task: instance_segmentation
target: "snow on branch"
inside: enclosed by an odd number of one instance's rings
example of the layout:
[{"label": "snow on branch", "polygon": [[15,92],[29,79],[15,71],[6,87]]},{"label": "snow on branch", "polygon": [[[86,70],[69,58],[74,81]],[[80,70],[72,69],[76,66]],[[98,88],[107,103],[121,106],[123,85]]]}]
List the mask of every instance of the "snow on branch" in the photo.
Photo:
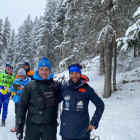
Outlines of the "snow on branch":
[{"label": "snow on branch", "polygon": [[136,17],[140,18],[140,5],[137,10],[134,14],[133,17],[136,18]]},{"label": "snow on branch", "polygon": [[[125,33],[125,37],[120,38],[116,40],[117,42],[117,47],[121,47],[121,51],[125,51],[129,48],[128,47],[134,46],[134,43],[132,46],[132,42],[136,42],[136,40],[139,40],[140,28],[140,18],[139,19],[137,18],[139,20],[135,21],[137,22],[135,23],[127,29]],[[134,14],[133,16],[134,18],[139,16],[140,17],[140,7],[138,7],[138,9]]]},{"label": "snow on branch", "polygon": [[71,59],[74,55],[72,55],[64,59],[59,63],[59,67],[63,66],[67,60]]},{"label": "snow on branch", "polygon": [[115,33],[112,27],[113,26],[107,25],[99,32],[97,41],[98,45],[102,40],[104,42],[106,38],[107,34],[108,36],[108,38],[106,39],[112,40],[112,37],[114,34]]}]

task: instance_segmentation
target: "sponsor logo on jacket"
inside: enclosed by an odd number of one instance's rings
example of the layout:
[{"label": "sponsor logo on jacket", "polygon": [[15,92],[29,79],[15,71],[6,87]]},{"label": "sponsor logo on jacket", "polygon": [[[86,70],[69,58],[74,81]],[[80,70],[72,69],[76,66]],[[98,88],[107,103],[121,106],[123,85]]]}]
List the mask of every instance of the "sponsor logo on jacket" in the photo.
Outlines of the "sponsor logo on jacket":
[{"label": "sponsor logo on jacket", "polygon": [[81,88],[79,88],[79,91],[84,92],[85,92],[85,89]]},{"label": "sponsor logo on jacket", "polygon": [[70,95],[69,97],[68,95],[64,97],[65,102],[66,101],[70,100]]}]

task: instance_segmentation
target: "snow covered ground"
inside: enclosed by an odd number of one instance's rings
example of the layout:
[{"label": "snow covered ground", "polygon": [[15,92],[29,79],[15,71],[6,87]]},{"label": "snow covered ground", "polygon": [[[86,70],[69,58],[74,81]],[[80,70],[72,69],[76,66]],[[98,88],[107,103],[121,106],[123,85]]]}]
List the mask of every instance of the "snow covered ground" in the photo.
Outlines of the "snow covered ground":
[{"label": "snow covered ground", "polygon": [[[140,70],[138,67],[134,69],[133,70],[126,73],[121,73],[117,74],[117,86],[119,90],[117,92],[113,93],[111,97],[107,99],[102,98],[103,89],[104,83],[104,77],[101,77],[97,75],[97,71],[93,71],[84,72],[90,79],[89,83],[103,100],[105,104],[105,110],[102,118],[100,122],[99,127],[97,130],[93,130],[94,135],[100,136],[100,140],[140,140],[140,80]],[[4,127],[0,127],[0,140],[16,140],[16,138],[15,133],[10,133],[10,129],[14,127],[15,119],[14,109],[14,105],[13,101],[10,101],[9,106],[8,116],[6,122],[6,126]],[[89,107],[90,116],[92,116],[95,110],[95,106],[90,102]],[[58,132],[57,136],[58,140],[61,140],[61,137],[59,135],[59,126],[58,128]],[[124,80],[129,82],[125,84],[122,84],[123,79]],[[68,72],[64,72],[66,73],[66,79],[68,76]],[[60,75],[58,76],[60,76],[64,74],[64,73]]]}]

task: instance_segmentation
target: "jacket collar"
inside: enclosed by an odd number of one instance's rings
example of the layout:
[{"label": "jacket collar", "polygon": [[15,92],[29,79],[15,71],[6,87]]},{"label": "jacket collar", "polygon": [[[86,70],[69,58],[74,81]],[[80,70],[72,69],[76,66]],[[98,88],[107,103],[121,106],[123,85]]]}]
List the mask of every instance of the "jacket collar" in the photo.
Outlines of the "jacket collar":
[{"label": "jacket collar", "polygon": [[48,80],[40,80],[36,79],[34,80],[40,83],[47,84],[48,84],[53,82],[53,78],[52,78]]},{"label": "jacket collar", "polygon": [[79,83],[75,84],[71,82],[73,81],[69,80],[67,84],[67,85],[72,88],[77,89],[81,87],[85,84],[85,80],[81,79]]},{"label": "jacket collar", "polygon": [[[25,81],[24,82],[28,80],[29,78],[26,76],[24,80],[21,81]],[[20,78],[17,78],[17,81],[21,82]]]},{"label": "jacket collar", "polygon": [[81,79],[79,83],[75,84],[71,82],[73,81],[69,80],[67,84],[69,87],[77,89],[81,87],[90,80],[89,79],[86,75],[81,75]]}]

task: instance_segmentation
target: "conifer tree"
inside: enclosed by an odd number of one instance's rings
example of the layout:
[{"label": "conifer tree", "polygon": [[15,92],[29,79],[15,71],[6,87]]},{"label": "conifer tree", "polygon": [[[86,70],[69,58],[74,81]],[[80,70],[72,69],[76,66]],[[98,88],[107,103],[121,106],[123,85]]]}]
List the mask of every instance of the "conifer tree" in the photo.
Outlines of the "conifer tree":
[{"label": "conifer tree", "polygon": [[6,61],[7,56],[6,58],[9,43],[10,41],[11,29],[11,25],[9,20],[7,16],[5,19],[5,20],[3,28],[3,40],[2,53],[1,54],[3,63],[6,63],[7,59]]}]

